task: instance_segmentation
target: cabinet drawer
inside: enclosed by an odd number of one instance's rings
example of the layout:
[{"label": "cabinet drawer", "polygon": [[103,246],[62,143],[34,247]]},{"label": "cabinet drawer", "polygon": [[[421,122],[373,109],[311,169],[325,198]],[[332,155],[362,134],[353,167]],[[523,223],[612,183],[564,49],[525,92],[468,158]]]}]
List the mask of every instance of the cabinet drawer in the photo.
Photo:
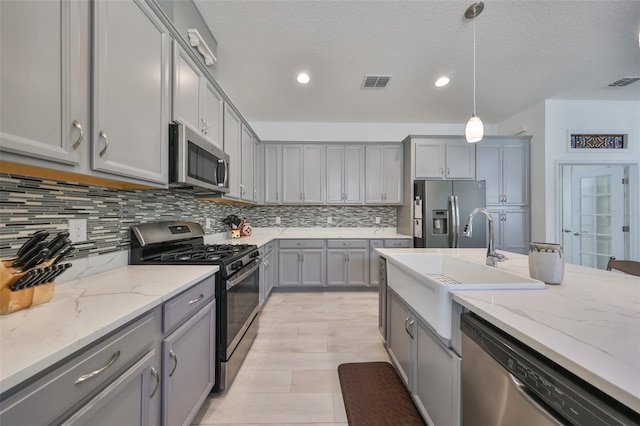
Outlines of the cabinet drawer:
[{"label": "cabinet drawer", "polygon": [[317,248],[325,248],[325,240],[319,239],[314,240],[280,240],[279,245],[281,249],[296,249]]},{"label": "cabinet drawer", "polygon": [[408,239],[390,239],[384,241],[384,247],[387,248],[409,248],[410,246],[410,240]]},{"label": "cabinet drawer", "polygon": [[342,248],[346,249],[357,248],[368,248],[368,240],[339,240],[327,240],[327,248]]},{"label": "cabinet drawer", "polygon": [[1,402],[0,425],[48,424],[58,418],[83,399],[109,383],[114,374],[131,365],[141,356],[153,348],[155,342],[156,324],[155,317],[160,311],[156,310],[118,331],[106,340],[73,357],[61,366],[55,369],[33,384]]},{"label": "cabinet drawer", "polygon": [[215,291],[215,275],[213,275],[168,301],[163,306],[163,332],[166,334],[178,326],[188,318],[195,314],[199,310],[210,300],[214,297]]},{"label": "cabinet drawer", "polygon": [[275,245],[276,244],[272,241],[262,247],[263,250],[264,248],[264,253],[266,254],[272,251]]}]

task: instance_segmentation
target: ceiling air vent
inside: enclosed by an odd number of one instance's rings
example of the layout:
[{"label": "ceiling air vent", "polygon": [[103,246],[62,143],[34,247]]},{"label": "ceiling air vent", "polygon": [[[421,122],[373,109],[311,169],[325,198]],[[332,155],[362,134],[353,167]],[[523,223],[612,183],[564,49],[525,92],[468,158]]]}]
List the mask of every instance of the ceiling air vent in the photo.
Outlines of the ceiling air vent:
[{"label": "ceiling air vent", "polygon": [[635,82],[640,80],[640,77],[625,77],[621,79],[609,84],[608,86],[611,87],[622,87],[627,86]]},{"label": "ceiling air vent", "polygon": [[388,75],[365,75],[362,86],[364,88],[382,88],[386,87],[388,83],[392,76]]}]

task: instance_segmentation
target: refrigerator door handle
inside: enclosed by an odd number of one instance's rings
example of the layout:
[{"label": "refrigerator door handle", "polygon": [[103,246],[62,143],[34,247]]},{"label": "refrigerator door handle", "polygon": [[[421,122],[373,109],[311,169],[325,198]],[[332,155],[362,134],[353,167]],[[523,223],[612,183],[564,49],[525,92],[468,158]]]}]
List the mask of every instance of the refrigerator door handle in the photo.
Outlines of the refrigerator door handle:
[{"label": "refrigerator door handle", "polygon": [[456,227],[455,218],[456,218],[455,214],[456,206],[455,201],[456,201],[454,196],[448,196],[449,206],[449,217],[448,236],[449,248],[456,248],[456,238],[455,233]]},{"label": "refrigerator door handle", "polygon": [[454,218],[453,227],[453,241],[454,243],[452,247],[455,248],[459,248],[460,223],[459,207],[458,196],[452,196],[453,202],[453,220]]}]

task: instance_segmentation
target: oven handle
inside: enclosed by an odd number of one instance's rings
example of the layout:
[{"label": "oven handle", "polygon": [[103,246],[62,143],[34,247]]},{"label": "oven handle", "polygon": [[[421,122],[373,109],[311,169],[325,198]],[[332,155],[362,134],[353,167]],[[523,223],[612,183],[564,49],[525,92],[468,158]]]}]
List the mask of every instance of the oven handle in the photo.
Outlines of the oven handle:
[{"label": "oven handle", "polygon": [[260,260],[256,259],[252,262],[254,266],[248,266],[244,268],[242,274],[228,281],[227,282],[226,289],[228,290],[235,286],[235,285],[239,283],[254,272],[259,268]]}]

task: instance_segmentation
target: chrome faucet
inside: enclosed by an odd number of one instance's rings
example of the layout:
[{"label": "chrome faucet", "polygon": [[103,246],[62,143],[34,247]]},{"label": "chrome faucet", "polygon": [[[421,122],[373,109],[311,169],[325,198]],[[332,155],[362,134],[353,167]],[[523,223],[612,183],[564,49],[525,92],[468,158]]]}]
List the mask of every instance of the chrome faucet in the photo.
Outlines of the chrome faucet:
[{"label": "chrome faucet", "polygon": [[472,236],[472,221],[474,216],[478,213],[483,213],[487,217],[489,228],[489,240],[487,252],[486,265],[493,267],[496,267],[496,261],[501,262],[508,259],[505,255],[495,252],[494,246],[494,242],[493,219],[490,212],[483,208],[476,208],[470,213],[468,221],[464,229],[463,235],[468,238]]}]

